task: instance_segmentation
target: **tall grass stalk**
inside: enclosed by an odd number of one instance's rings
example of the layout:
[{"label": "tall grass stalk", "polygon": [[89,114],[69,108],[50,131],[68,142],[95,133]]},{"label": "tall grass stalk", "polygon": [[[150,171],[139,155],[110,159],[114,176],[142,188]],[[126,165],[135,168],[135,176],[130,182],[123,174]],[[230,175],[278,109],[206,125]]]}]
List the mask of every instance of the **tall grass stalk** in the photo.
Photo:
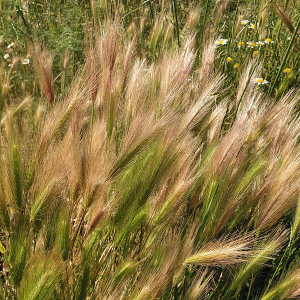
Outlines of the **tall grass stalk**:
[{"label": "tall grass stalk", "polygon": [[300,17],[299,17],[295,28],[291,39],[287,48],[285,54],[281,63],[278,71],[274,81],[268,92],[269,95],[272,96],[274,90],[279,77],[282,73],[284,67],[286,63],[286,61],[290,52],[294,41],[297,34],[298,34],[298,30],[300,27]]}]

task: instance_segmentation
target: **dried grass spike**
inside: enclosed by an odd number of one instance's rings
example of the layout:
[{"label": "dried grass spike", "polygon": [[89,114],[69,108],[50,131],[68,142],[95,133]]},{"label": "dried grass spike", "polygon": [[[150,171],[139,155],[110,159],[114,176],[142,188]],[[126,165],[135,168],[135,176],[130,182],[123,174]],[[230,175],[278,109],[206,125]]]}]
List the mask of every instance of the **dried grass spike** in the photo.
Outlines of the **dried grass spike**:
[{"label": "dried grass spike", "polygon": [[47,100],[52,107],[55,99],[54,86],[53,70],[52,72],[53,62],[53,55],[50,54],[46,49],[42,49],[40,45],[39,44],[35,44],[33,51],[33,57],[34,67],[38,75],[41,87],[46,96]]}]

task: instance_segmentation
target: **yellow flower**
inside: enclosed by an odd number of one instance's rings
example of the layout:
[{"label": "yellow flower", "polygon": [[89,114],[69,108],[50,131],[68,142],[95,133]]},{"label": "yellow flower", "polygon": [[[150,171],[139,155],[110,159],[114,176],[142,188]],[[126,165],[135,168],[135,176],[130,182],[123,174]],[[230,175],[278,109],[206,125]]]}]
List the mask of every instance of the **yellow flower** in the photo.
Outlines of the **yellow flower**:
[{"label": "yellow flower", "polygon": [[255,56],[256,56],[260,53],[258,51],[254,51],[253,54]]},{"label": "yellow flower", "polygon": [[234,66],[234,68],[239,68],[240,66],[240,64],[239,63],[235,63]]},{"label": "yellow flower", "polygon": [[227,57],[227,63],[231,63],[233,60],[231,57]]},{"label": "yellow flower", "polygon": [[245,43],[243,41],[239,41],[241,42],[238,42],[238,47],[240,48],[245,46]]},{"label": "yellow flower", "polygon": [[16,74],[18,72],[16,71],[12,71],[13,74]]},{"label": "yellow flower", "polygon": [[291,72],[291,69],[290,68],[286,68],[286,70],[285,68],[283,72],[286,73],[286,74]]}]

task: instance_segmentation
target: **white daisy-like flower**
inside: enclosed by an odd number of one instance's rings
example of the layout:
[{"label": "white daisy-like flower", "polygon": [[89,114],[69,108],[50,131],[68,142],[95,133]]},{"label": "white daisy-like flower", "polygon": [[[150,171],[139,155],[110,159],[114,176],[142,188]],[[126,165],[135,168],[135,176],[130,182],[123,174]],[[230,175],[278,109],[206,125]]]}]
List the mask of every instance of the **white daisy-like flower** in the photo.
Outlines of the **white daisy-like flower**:
[{"label": "white daisy-like flower", "polygon": [[258,26],[258,24],[256,25],[252,23],[249,23],[251,24],[247,27],[250,29],[256,29]]},{"label": "white daisy-like flower", "polygon": [[289,36],[287,39],[287,40],[291,40],[292,37]]},{"label": "white daisy-like flower", "polygon": [[265,41],[266,44],[274,43],[275,42],[270,39],[270,38],[266,38]]},{"label": "white daisy-like flower", "polygon": [[252,41],[248,41],[250,42],[247,42],[248,48],[254,48],[256,45],[256,43]]},{"label": "white daisy-like flower", "polygon": [[7,47],[8,48],[10,48],[14,46],[14,42],[10,43]]},{"label": "white daisy-like flower", "polygon": [[226,45],[228,41],[228,39],[220,39],[214,42],[216,43],[214,44],[219,45]]},{"label": "white daisy-like flower", "polygon": [[249,23],[249,20],[243,20],[242,19],[241,24],[245,26],[246,25]]},{"label": "white daisy-like flower", "polygon": [[268,81],[263,79],[264,78],[255,78],[253,82],[258,84],[259,85],[263,85],[268,83]]},{"label": "white daisy-like flower", "polygon": [[23,59],[22,64],[29,64],[30,60],[27,58],[25,59]]},{"label": "white daisy-like flower", "polygon": [[8,64],[8,67],[12,67],[14,65],[12,64]]},{"label": "white daisy-like flower", "polygon": [[256,41],[256,46],[260,46],[264,45],[264,42],[260,41],[258,41],[257,43]]},{"label": "white daisy-like flower", "polygon": [[9,54],[5,54],[3,57],[5,58],[3,59],[8,59],[9,58]]}]

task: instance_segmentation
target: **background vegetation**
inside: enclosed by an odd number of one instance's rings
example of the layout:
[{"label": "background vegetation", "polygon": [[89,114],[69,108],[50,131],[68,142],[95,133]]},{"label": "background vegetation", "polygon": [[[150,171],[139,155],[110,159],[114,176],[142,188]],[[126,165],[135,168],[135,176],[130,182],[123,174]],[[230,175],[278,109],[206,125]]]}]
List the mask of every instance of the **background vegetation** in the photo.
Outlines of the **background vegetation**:
[{"label": "background vegetation", "polygon": [[300,276],[299,229],[300,223],[299,66],[300,1],[230,0],[179,1],[175,0],[139,1],[1,0],[0,124],[0,259],[1,265],[0,298],[5,299],[195,299],[287,299],[300,297]]}]

